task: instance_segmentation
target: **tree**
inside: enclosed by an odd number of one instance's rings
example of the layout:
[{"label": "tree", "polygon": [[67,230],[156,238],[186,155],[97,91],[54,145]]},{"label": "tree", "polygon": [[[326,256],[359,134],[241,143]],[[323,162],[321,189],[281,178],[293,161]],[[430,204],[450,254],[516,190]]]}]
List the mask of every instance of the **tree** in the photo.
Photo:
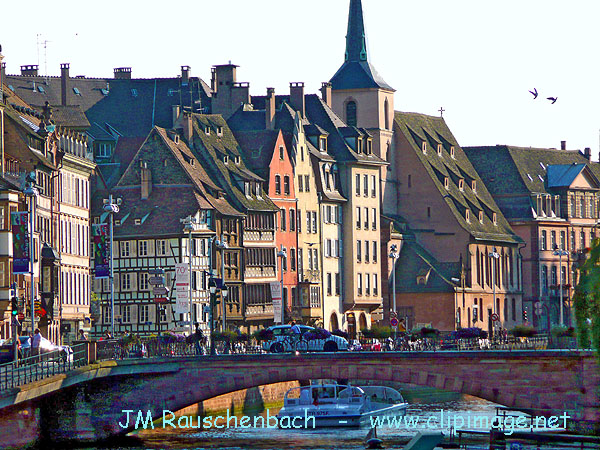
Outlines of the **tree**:
[{"label": "tree", "polygon": [[591,248],[587,260],[580,266],[580,278],[573,298],[574,302],[578,341],[580,346],[585,348],[589,347],[590,341],[600,357],[600,239],[595,239]]}]

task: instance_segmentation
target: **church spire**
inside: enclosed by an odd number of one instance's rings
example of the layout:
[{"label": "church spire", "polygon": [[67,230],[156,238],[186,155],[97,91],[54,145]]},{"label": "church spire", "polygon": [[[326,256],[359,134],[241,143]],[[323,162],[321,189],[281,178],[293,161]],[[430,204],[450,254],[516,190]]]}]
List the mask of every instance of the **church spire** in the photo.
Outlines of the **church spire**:
[{"label": "church spire", "polygon": [[362,61],[367,61],[366,39],[364,26],[362,6],[361,0],[350,0],[350,6],[348,22],[348,29],[346,39],[346,48],[345,61],[353,61],[357,62]]}]

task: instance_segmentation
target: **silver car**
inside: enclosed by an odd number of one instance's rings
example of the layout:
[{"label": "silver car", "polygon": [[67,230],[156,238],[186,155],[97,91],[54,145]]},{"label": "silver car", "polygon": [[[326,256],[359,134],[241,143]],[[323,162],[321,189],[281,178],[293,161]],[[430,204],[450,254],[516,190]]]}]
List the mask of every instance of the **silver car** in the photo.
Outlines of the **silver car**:
[{"label": "silver car", "polygon": [[[291,325],[276,325],[268,328],[268,330],[273,332],[274,339],[263,342],[262,346],[263,350],[274,353],[287,352],[295,350],[298,346],[294,347],[293,334],[291,330]],[[336,335],[332,335],[325,339],[311,339],[303,342],[303,346],[309,351],[317,351],[334,352],[340,350],[348,350],[349,344],[345,338]],[[306,333],[313,332],[315,328],[305,325],[297,325],[300,329],[304,341]]]}]

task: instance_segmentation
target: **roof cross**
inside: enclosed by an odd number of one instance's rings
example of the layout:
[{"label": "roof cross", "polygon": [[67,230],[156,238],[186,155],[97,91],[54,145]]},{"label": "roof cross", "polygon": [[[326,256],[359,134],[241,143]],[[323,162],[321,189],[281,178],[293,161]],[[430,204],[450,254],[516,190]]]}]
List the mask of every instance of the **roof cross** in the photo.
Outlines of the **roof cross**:
[{"label": "roof cross", "polygon": [[440,117],[444,118],[443,117],[443,112],[445,112],[445,110],[442,106],[438,111],[440,112]]}]

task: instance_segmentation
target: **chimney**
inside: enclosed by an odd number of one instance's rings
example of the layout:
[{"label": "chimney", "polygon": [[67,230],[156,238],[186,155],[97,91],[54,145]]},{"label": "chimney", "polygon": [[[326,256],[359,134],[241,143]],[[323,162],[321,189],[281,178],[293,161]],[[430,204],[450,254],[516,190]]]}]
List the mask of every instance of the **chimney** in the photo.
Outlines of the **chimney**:
[{"label": "chimney", "polygon": [[64,63],[60,65],[61,71],[61,105],[65,106],[69,104],[68,100],[69,92],[68,93],[69,85],[69,73],[70,63]]},{"label": "chimney", "polygon": [[172,105],[172,127],[175,127],[175,125],[180,116],[180,112],[181,110],[179,105]]},{"label": "chimney", "polygon": [[267,88],[267,93],[265,106],[266,128],[268,130],[274,129],[275,105],[275,88]]},{"label": "chimney", "polygon": [[584,149],[584,154],[585,158],[589,161],[591,161],[591,148],[588,147]]},{"label": "chimney", "polygon": [[39,66],[37,65],[25,65],[21,66],[21,75],[24,76],[38,76],[38,70]]},{"label": "chimney", "polygon": [[181,74],[182,86],[187,86],[189,82],[189,78],[191,67],[186,65],[187,66],[181,66]]},{"label": "chimney", "polygon": [[150,169],[147,168],[147,163],[142,161],[140,162],[141,170],[141,200],[147,200],[152,192],[152,178]]},{"label": "chimney", "polygon": [[294,83],[293,81],[290,85],[290,104],[295,110],[299,111],[302,117],[305,117],[305,108],[304,85],[303,81]]},{"label": "chimney", "polygon": [[121,67],[119,68],[115,68],[114,71],[114,78],[117,79],[131,79],[131,67]]},{"label": "chimney", "polygon": [[183,122],[182,120],[183,128],[183,134],[186,141],[191,148],[192,143],[193,131],[192,114],[190,113],[185,112],[183,116]]},{"label": "chimney", "polygon": [[323,82],[322,85],[321,89],[322,97],[323,102],[329,106],[331,109],[332,105],[332,87],[331,83],[327,82]]},{"label": "chimney", "polygon": [[566,150],[566,141],[561,141],[561,150]]}]

